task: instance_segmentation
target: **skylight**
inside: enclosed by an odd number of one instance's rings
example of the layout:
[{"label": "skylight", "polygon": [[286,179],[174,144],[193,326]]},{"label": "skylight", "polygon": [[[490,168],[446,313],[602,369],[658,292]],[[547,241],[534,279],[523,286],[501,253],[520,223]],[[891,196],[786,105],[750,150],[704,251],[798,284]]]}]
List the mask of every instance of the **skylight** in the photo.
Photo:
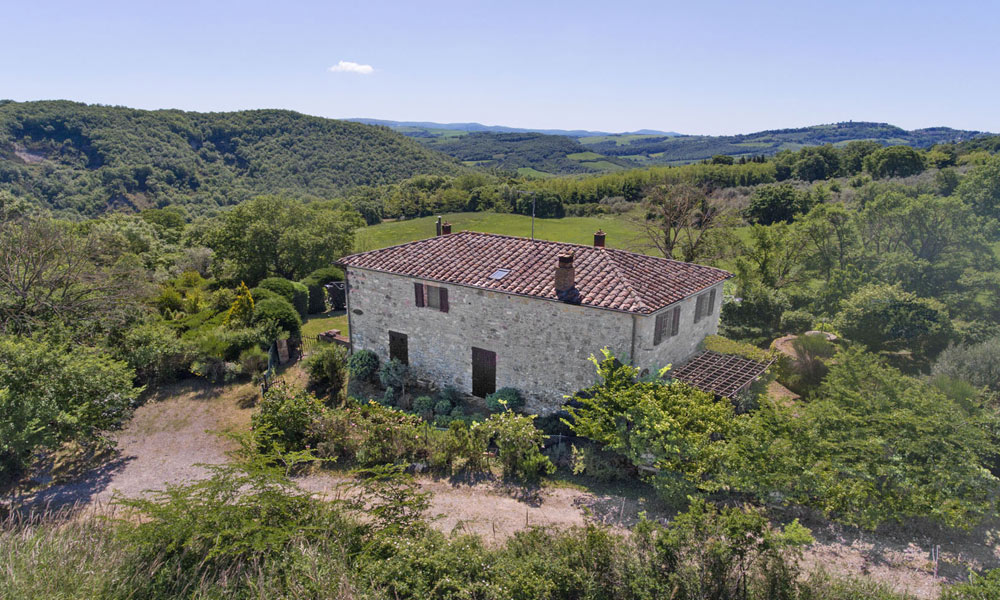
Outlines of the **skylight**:
[{"label": "skylight", "polygon": [[490,274],[490,279],[499,280],[506,276],[511,271],[508,269],[497,269],[491,276]]}]

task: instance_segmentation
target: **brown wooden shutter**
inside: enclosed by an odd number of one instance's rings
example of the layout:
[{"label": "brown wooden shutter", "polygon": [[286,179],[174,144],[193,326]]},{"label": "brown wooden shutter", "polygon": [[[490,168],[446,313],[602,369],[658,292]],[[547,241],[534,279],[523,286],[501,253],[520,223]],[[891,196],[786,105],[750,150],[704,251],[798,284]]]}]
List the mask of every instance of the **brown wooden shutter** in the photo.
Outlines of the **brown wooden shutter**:
[{"label": "brown wooden shutter", "polygon": [[679,332],[680,317],[681,311],[680,307],[676,307],[673,311],[672,320],[671,331],[670,336],[676,336]]},{"label": "brown wooden shutter", "polygon": [[654,340],[654,345],[660,344],[662,340],[664,327],[663,328],[664,314],[656,315],[655,323]]},{"label": "brown wooden shutter", "polygon": [[423,284],[419,283],[414,283],[415,297],[415,305],[418,307],[425,307],[424,288]]},{"label": "brown wooden shutter", "polygon": [[448,288],[440,287],[439,290],[439,295],[440,311],[446,313],[449,311],[448,292]]},{"label": "brown wooden shutter", "polygon": [[716,299],[716,290],[714,289],[710,291],[707,309],[705,314],[710,315],[714,313],[714,307]]},{"label": "brown wooden shutter", "polygon": [[694,318],[694,323],[697,323],[701,320],[704,308],[704,302],[705,298],[703,294],[696,297],[696,302]]}]

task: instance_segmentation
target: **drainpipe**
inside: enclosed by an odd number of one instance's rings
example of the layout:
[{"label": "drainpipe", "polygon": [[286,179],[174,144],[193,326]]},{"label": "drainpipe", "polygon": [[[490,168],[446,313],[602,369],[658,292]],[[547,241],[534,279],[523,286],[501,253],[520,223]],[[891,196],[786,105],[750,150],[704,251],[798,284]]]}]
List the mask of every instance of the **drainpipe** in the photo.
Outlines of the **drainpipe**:
[{"label": "drainpipe", "polygon": [[635,354],[636,350],[637,330],[637,315],[633,313],[632,315],[632,327],[631,344],[631,348],[630,361],[633,366],[637,366],[636,361]]},{"label": "drainpipe", "polygon": [[349,274],[348,276],[349,270],[345,265],[344,272],[345,278],[344,282],[345,288],[345,308],[347,312],[348,328],[349,354],[353,354],[354,350],[353,341],[354,333],[354,329],[351,322],[350,293]]}]

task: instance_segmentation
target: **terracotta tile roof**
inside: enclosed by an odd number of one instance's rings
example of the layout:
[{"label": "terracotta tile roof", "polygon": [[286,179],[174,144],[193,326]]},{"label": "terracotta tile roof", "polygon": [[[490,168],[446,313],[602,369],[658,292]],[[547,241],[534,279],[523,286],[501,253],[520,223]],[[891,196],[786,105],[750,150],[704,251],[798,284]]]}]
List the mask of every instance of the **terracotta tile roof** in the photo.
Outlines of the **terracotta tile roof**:
[{"label": "terracotta tile roof", "polygon": [[[558,255],[573,252],[577,295],[573,293],[573,303],[589,306],[635,313],[651,313],[731,277],[731,273],[715,268],[618,250],[486,233],[463,231],[344,257],[337,263],[341,265],[522,295],[557,300],[554,281]],[[498,280],[489,277],[500,269],[508,269],[509,273]]]},{"label": "terracotta tile roof", "polygon": [[734,396],[764,374],[771,363],[762,363],[738,356],[717,353],[710,351],[703,351],[681,366],[668,372],[668,376],[710,393],[729,398]]}]

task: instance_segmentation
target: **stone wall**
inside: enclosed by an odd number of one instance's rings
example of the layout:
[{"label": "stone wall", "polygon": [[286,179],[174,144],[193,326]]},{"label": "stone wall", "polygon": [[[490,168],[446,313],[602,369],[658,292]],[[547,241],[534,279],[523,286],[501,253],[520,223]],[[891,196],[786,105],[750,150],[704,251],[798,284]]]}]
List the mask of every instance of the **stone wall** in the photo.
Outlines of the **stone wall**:
[{"label": "stone wall", "polygon": [[[642,315],[637,318],[636,343],[636,355],[633,363],[641,368],[658,369],[669,364],[679,365],[686,361],[698,350],[698,346],[705,337],[717,333],[722,302],[723,284],[719,283],[712,288],[707,289],[701,293],[707,294],[714,288],[716,294],[715,305],[711,314],[703,317],[698,323],[694,323],[695,308],[697,295],[686,298],[651,315]],[[659,345],[654,345],[655,323],[657,314],[668,312],[677,306],[681,307],[678,335],[663,339]]]},{"label": "stone wall", "polygon": [[[407,334],[409,362],[414,376],[434,382],[440,387],[450,385],[471,394],[471,350],[473,346],[495,352],[497,356],[496,389],[508,386],[516,388],[526,395],[528,411],[544,414],[557,410],[566,396],[595,383],[595,368],[588,358],[606,346],[620,356],[631,354],[633,315],[625,313],[579,306],[455,285],[446,285],[363,269],[348,268],[350,335],[354,350],[367,349],[376,352],[383,361],[388,359],[389,330]],[[414,305],[414,282],[441,285],[449,290],[449,313]]]}]

